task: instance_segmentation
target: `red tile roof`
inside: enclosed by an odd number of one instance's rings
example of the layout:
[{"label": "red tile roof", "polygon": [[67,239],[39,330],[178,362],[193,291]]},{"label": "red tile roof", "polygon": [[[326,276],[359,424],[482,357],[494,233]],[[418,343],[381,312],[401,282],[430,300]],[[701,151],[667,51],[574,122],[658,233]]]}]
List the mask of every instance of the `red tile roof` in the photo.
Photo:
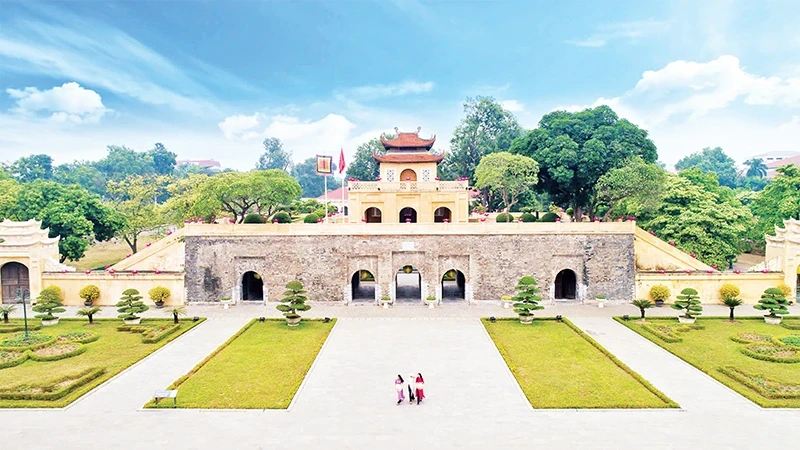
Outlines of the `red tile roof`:
[{"label": "red tile roof", "polygon": [[435,154],[423,152],[409,152],[407,153],[390,153],[383,155],[372,154],[372,155],[375,160],[380,163],[418,163],[433,162],[438,163],[442,161],[444,157],[444,154]]},{"label": "red tile roof", "polygon": [[[341,187],[337,189],[329,192],[328,191],[327,197],[328,201],[337,200],[341,200],[344,192],[344,199],[346,200],[350,197],[346,188]],[[317,200],[324,201],[325,199],[325,193],[317,198]]]},{"label": "red tile roof", "polygon": [[420,138],[418,134],[420,130],[418,127],[416,132],[400,132],[396,127],[397,137],[393,139],[386,139],[384,135],[379,136],[383,145],[387,150],[392,149],[409,149],[424,148],[429,150],[434,144],[436,137],[435,135],[428,139]]},{"label": "red tile roof", "polygon": [[800,155],[794,156],[774,161],[767,162],[766,166],[770,169],[775,169],[775,168],[790,164],[800,165]]}]

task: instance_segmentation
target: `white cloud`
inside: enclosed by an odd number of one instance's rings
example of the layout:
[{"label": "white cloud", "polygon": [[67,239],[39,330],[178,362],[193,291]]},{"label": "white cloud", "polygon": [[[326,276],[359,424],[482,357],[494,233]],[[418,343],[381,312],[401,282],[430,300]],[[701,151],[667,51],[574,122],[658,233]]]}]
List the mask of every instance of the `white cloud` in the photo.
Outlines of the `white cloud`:
[{"label": "white cloud", "polygon": [[244,115],[236,115],[227,117],[217,125],[223,132],[226,138],[231,139],[241,139],[245,140],[260,136],[261,130],[258,130],[261,122],[266,117],[261,113],[256,113],[250,116]]},{"label": "white cloud", "polygon": [[670,30],[670,23],[667,21],[659,21],[652,19],[646,20],[610,23],[597,26],[594,33],[588,37],[568,40],[566,43],[576,46],[583,47],[602,47],[606,45],[611,41],[616,40],[636,41],[640,39],[645,38],[664,33]]},{"label": "white cloud", "polygon": [[510,99],[512,100],[504,100],[499,103],[505,109],[513,113],[523,112],[525,108],[523,104],[517,100]]},{"label": "white cloud", "polygon": [[779,129],[786,130],[790,130],[795,129],[800,130],[800,115],[793,115],[790,121],[782,124],[779,127]]},{"label": "white cloud", "polygon": [[97,92],[81,87],[77,82],[69,82],[44,91],[38,89],[34,87],[27,87],[23,89],[8,88],[6,91],[15,102],[14,112],[25,115],[43,112],[50,113],[53,120],[60,122],[66,122],[78,124],[85,123],[97,123],[109,110],[103,105],[101,97]]},{"label": "white cloud", "polygon": [[357,100],[372,100],[382,98],[422,94],[430,92],[434,88],[435,84],[430,81],[426,82],[406,81],[405,82],[390,84],[381,84],[362,86],[345,89],[335,94],[341,98],[353,98]]}]

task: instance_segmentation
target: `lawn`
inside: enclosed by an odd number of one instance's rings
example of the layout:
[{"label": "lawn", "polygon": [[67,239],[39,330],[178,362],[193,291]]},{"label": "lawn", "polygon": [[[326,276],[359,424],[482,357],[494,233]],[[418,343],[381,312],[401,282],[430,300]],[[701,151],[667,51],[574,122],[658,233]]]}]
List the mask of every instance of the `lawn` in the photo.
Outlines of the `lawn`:
[{"label": "lawn", "polygon": [[[52,342],[45,348],[28,350],[10,347],[10,341],[3,345],[2,341],[11,339],[22,334],[17,332],[0,333],[0,365],[22,355],[29,356],[21,364],[0,369],[0,408],[54,407],[64,407],[102,383],[166,344],[201,322],[182,320],[177,328],[165,334],[158,342],[146,344],[142,342],[143,334],[119,331],[117,327],[122,325],[122,320],[106,319],[95,319],[95,324],[89,327],[85,319],[62,319],[58,325],[30,332],[41,339],[41,334],[67,337]],[[171,319],[144,319],[142,325],[163,326],[164,331],[171,328]],[[45,361],[61,350],[75,348],[75,356],[53,361]],[[70,336],[78,338],[85,337],[86,344],[79,341],[67,341]],[[11,326],[22,326],[22,320],[11,320]],[[0,331],[8,331],[5,325],[0,323]],[[39,320],[30,320],[29,325],[38,324]]]},{"label": "lawn", "polygon": [[[298,327],[288,327],[283,319],[268,320],[264,322],[253,320],[188,373],[176,381],[169,389],[179,389],[177,408],[239,409],[284,409],[288,407],[336,321],[328,323],[317,320],[303,320]],[[169,401],[156,406],[152,401],[144,407],[173,407]]]},{"label": "lawn", "polygon": [[536,408],[660,408],[678,407],[675,403],[610,354],[592,339],[568,321],[561,322],[541,318],[528,325],[520,324],[518,320],[502,320],[492,323],[484,318],[483,323],[532,406]]},{"label": "lawn", "polygon": [[[730,338],[765,339],[771,337],[776,339],[800,335],[800,321],[796,318],[783,320],[789,326],[794,323],[795,331],[779,326],[765,324],[761,317],[738,318],[731,324],[727,318],[701,318],[697,320],[695,329],[685,329],[665,336],[670,342],[665,341],[663,333],[653,333],[654,326],[676,328],[677,319],[648,319],[650,329],[638,321],[618,321],[761,406],[800,408],[800,363],[773,362],[754,358],[743,353],[742,349],[752,344],[734,341]],[[800,347],[782,346],[777,346],[791,353],[797,348],[796,354],[800,354]]]},{"label": "lawn", "polygon": [[[90,246],[86,251],[84,257],[77,261],[68,263],[79,271],[97,269],[101,269],[108,265],[113,265],[124,259],[126,255],[131,253],[131,249],[124,240],[119,240],[119,242],[113,243],[109,241],[97,242]],[[140,251],[146,248],[147,243],[152,243],[159,239],[154,236],[141,236],[138,240],[137,247]]]}]

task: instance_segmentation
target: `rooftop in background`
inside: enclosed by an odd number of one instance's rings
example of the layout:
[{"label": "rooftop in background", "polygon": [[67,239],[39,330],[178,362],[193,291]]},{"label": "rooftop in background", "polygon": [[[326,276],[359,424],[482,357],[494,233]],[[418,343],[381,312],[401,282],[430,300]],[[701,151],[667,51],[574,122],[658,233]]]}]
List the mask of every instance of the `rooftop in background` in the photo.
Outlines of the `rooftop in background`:
[{"label": "rooftop in background", "polygon": [[213,159],[208,159],[206,160],[177,160],[176,163],[178,166],[183,165],[197,165],[204,168],[221,168],[221,163]]},{"label": "rooftop in background", "polygon": [[800,156],[800,152],[796,151],[771,151],[752,156],[752,159],[761,158],[764,162],[764,163],[769,165],[769,163],[778,161],[786,159],[791,157]]},{"label": "rooftop in background", "polygon": [[[348,189],[341,187],[335,190],[327,192],[327,197],[329,201],[334,200],[341,200],[343,194],[346,201],[349,196]],[[320,201],[325,201],[326,196],[324,194],[316,198]]]},{"label": "rooftop in background", "polygon": [[784,158],[779,160],[774,160],[769,162],[765,161],[767,168],[767,178],[774,178],[777,168],[783,166],[787,165],[792,164],[800,166],[800,154],[796,155],[798,156],[793,156]]},{"label": "rooftop in background", "polygon": [[394,139],[388,139],[382,134],[380,139],[384,147],[387,151],[397,150],[402,151],[426,151],[430,150],[434,143],[436,138],[435,134],[429,139],[420,138],[418,134],[421,128],[419,126],[415,132],[400,132],[396,126],[395,128],[397,135]]}]

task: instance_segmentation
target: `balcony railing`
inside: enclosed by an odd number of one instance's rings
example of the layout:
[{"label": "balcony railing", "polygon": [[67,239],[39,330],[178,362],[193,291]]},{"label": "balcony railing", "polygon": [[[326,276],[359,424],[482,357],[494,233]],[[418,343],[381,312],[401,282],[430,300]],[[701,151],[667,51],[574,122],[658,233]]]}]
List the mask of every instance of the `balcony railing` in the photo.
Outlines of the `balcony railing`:
[{"label": "balcony railing", "polygon": [[468,180],[462,181],[435,181],[431,182],[413,181],[394,182],[374,181],[352,181],[348,182],[348,190],[355,192],[422,192],[445,191],[456,191],[468,189]]}]

